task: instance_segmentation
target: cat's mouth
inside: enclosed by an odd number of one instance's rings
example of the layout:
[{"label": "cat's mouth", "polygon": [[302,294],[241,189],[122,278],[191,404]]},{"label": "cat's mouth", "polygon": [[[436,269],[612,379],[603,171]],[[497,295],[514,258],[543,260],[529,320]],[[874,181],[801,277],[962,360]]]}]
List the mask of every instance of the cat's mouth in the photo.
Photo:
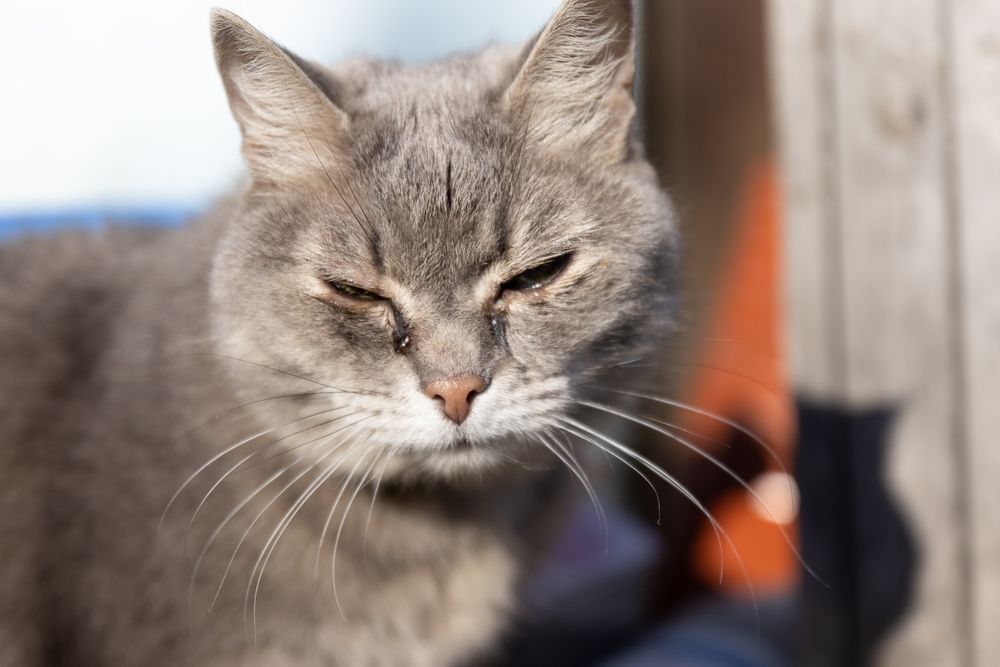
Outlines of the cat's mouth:
[{"label": "cat's mouth", "polygon": [[450,449],[458,451],[466,451],[471,450],[474,446],[472,442],[467,438],[463,436],[460,436],[451,443]]}]

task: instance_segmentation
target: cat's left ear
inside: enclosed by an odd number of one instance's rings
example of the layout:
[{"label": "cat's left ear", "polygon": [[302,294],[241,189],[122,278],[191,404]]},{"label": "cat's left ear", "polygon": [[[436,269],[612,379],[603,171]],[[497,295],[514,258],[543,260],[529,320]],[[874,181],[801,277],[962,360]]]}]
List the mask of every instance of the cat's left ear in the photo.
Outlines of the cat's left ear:
[{"label": "cat's left ear", "polygon": [[531,47],[523,64],[504,96],[504,103],[517,122],[525,124],[529,140],[557,151],[584,151],[596,159],[612,163],[622,162],[627,157],[631,123],[635,113],[633,86],[635,73],[634,17],[630,0],[565,0]]},{"label": "cat's left ear", "polygon": [[278,45],[235,14],[221,9],[213,9],[210,16],[212,36],[216,59],[233,114],[242,132],[244,158],[256,184],[267,185],[292,181],[316,175],[317,170],[324,171],[340,160],[348,141],[349,119],[346,113],[334,104],[329,86],[311,66]]}]

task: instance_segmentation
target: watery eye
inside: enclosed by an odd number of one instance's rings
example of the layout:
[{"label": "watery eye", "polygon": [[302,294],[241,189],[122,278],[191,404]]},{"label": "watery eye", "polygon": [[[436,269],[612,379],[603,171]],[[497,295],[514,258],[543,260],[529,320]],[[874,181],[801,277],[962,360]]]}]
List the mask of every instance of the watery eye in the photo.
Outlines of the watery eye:
[{"label": "watery eye", "polygon": [[347,283],[329,281],[330,287],[341,295],[351,299],[362,301],[381,301],[386,299],[380,295]]},{"label": "watery eye", "polygon": [[562,272],[569,262],[571,255],[567,253],[548,260],[513,277],[501,285],[501,291],[523,291],[537,289],[546,285]]}]

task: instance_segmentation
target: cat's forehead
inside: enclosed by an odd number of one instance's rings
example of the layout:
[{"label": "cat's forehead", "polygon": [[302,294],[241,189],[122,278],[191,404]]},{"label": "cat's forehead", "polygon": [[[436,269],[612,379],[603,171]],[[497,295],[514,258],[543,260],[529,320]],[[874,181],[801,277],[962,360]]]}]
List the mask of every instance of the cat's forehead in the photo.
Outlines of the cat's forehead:
[{"label": "cat's forehead", "polygon": [[477,274],[486,266],[502,257],[511,241],[511,204],[515,196],[514,165],[516,154],[502,135],[470,130],[476,123],[468,119],[446,119],[425,110],[425,117],[421,120],[421,110],[418,106],[397,136],[384,138],[392,146],[383,146],[378,154],[369,153],[362,162],[359,188],[364,190],[365,204],[378,219],[373,226],[380,262],[386,272],[412,281],[424,276],[439,282],[446,276],[457,282]]},{"label": "cat's forehead", "polygon": [[[456,282],[473,276],[502,256],[511,241],[511,208],[524,147],[524,134],[506,120],[496,104],[495,81],[485,79],[473,63],[463,70],[468,79],[456,79],[455,67],[383,72],[351,110],[353,155],[357,194],[372,219],[379,260],[386,272],[417,280],[423,275],[437,282],[448,276]],[[395,89],[392,97],[385,93],[386,88]]]},{"label": "cat's forehead", "polygon": [[[357,241],[355,247],[375,256],[381,272],[414,286],[459,286],[475,280],[488,267],[510,256],[530,238],[531,244],[558,249],[559,225],[547,225],[541,234],[534,226],[554,218],[572,194],[566,192],[566,178],[555,188],[549,169],[532,159],[525,128],[504,112],[501,99],[517,60],[514,52],[497,50],[422,67],[407,67],[364,61],[337,74],[351,121],[349,185],[342,193],[331,190],[324,193],[336,201],[343,193],[361,221],[360,225],[351,211],[335,224]],[[327,188],[325,177],[320,179],[317,187]]]}]

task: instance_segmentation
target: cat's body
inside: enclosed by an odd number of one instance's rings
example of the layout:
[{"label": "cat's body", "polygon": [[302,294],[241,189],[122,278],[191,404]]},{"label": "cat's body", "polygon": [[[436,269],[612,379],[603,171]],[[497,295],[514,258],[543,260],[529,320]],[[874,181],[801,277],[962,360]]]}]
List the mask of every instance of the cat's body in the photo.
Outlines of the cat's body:
[{"label": "cat's body", "polygon": [[[358,62],[327,75],[275,49],[234,16],[216,15],[216,50],[235,113],[241,124],[254,185],[201,220],[176,231],[116,230],[97,236],[70,234],[0,247],[0,392],[0,665],[57,665],[458,665],[488,655],[511,616],[518,582],[557,503],[550,474],[510,463],[534,460],[549,445],[535,437],[571,406],[574,380],[637,349],[636,337],[657,318],[671,245],[669,209],[651,171],[638,155],[615,116],[622,99],[574,138],[570,121],[523,110],[534,97],[520,73],[545,56],[495,50],[415,69]],[[498,266],[517,264],[520,271],[541,263],[546,283],[521,291]],[[540,40],[558,46],[559,26],[598,9],[570,0]],[[590,157],[589,166],[547,134],[555,127]],[[478,382],[458,399],[465,412],[453,413],[453,380]],[[599,293],[603,271],[614,279],[620,301]],[[600,107],[569,99],[569,116]],[[559,251],[567,254],[556,269],[543,269]],[[280,101],[271,88],[283,76]],[[606,225],[622,215],[630,225]]]}]

